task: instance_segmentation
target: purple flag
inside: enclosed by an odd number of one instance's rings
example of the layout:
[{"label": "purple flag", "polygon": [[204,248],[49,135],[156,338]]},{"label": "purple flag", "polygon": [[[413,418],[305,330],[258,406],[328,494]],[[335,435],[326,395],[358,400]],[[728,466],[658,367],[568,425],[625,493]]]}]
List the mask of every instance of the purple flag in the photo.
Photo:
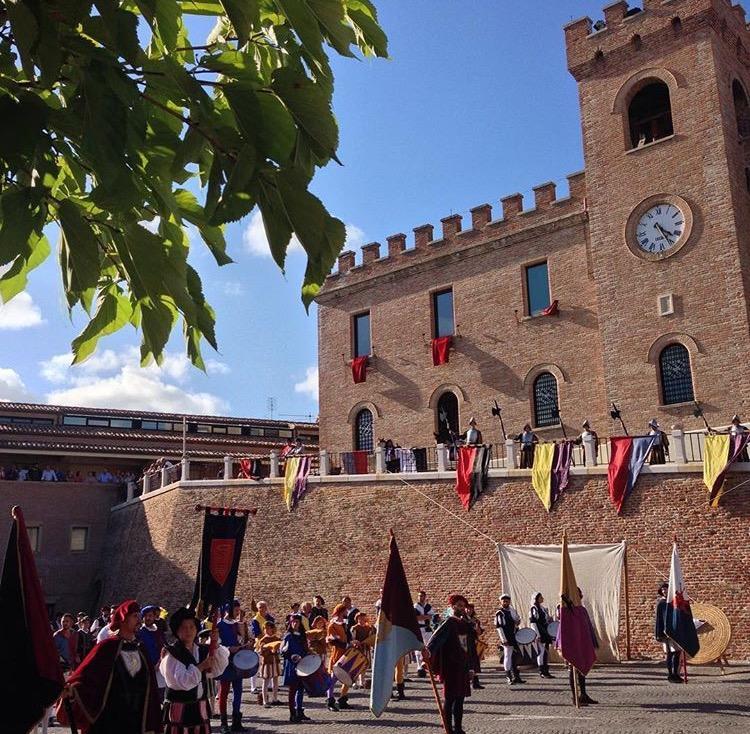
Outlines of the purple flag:
[{"label": "purple flag", "polygon": [[551,475],[551,503],[552,507],[565,490],[569,483],[569,472],[572,462],[573,443],[570,441],[566,441],[556,445],[554,462]]}]

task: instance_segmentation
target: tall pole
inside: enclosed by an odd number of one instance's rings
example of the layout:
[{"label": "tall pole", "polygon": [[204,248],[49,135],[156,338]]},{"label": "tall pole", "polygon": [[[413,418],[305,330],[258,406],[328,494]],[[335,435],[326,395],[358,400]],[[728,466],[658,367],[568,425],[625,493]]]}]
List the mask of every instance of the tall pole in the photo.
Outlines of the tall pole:
[{"label": "tall pole", "polygon": [[626,647],[626,661],[631,660],[631,639],[630,620],[629,597],[629,582],[628,573],[627,550],[627,542],[625,548],[623,567],[624,573],[624,585],[625,607],[625,616],[626,638],[625,649]]},{"label": "tall pole", "polygon": [[182,459],[186,459],[186,435],[187,429],[186,416],[183,416],[182,421]]},{"label": "tall pole", "polygon": [[446,734],[451,734],[450,725],[446,719],[446,715],[437,687],[433,672],[429,661],[426,661],[427,670],[429,675],[434,696]]}]

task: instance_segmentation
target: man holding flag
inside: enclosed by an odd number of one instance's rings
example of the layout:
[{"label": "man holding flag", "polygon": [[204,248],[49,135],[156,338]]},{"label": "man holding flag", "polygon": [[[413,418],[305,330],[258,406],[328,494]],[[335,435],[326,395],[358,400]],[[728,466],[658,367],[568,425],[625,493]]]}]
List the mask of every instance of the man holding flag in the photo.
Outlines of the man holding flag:
[{"label": "man holding flag", "polygon": [[693,657],[698,653],[700,645],[693,619],[692,611],[684,583],[676,540],[673,547],[664,624],[664,634],[670,640],[686,655]]}]

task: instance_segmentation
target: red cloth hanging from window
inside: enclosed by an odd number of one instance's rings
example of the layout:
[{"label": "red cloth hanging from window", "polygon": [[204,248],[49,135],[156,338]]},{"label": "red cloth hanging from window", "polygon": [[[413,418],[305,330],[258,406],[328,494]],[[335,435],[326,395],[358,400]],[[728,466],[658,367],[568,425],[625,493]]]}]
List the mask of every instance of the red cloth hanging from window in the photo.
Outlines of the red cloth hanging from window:
[{"label": "red cloth hanging from window", "polygon": [[352,360],[351,364],[353,380],[355,384],[364,383],[366,380],[366,369],[368,360],[368,356],[362,356],[360,357],[356,357]]},{"label": "red cloth hanging from window", "polygon": [[554,300],[549,306],[540,312],[540,316],[554,316],[559,315],[559,300]]},{"label": "red cloth hanging from window", "polygon": [[368,451],[353,451],[353,457],[354,465],[356,474],[368,474]]},{"label": "red cloth hanging from window", "polygon": [[452,337],[450,336],[433,338],[431,342],[432,350],[433,365],[438,366],[449,362],[449,355],[452,342]]}]

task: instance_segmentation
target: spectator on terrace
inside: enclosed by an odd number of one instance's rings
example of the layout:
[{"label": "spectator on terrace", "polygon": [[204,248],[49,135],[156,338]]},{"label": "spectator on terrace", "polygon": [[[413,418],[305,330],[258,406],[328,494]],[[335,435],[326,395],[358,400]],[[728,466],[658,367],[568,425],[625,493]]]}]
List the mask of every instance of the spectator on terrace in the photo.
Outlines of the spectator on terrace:
[{"label": "spectator on terrace", "polygon": [[18,475],[17,477],[18,481],[27,481],[29,478],[29,472],[28,468],[24,467],[18,471]]},{"label": "spectator on terrace", "polygon": [[92,471],[87,473],[86,480],[85,478],[86,483],[95,483],[97,482],[97,478],[94,472]]},{"label": "spectator on terrace", "polygon": [[107,469],[105,469],[99,473],[96,480],[100,483],[109,483],[113,482],[114,478],[110,471]]},{"label": "spectator on terrace", "polygon": [[41,481],[59,481],[56,472],[52,468],[48,466],[49,467],[45,468],[41,475]]},{"label": "spectator on terrace", "polygon": [[79,469],[72,475],[71,480],[73,482],[80,483],[84,481],[84,478],[82,473]]},{"label": "spectator on terrace", "polygon": [[57,481],[65,482],[68,481],[68,477],[66,472],[60,469],[59,468],[56,472]]}]

